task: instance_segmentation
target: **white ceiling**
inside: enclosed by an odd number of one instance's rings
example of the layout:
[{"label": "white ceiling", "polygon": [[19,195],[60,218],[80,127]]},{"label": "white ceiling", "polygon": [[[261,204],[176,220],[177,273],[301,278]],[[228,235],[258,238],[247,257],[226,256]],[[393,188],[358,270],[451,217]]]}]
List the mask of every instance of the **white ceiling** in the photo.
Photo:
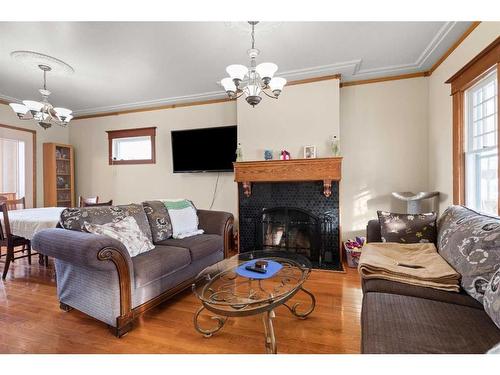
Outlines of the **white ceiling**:
[{"label": "white ceiling", "polygon": [[[53,56],[70,64],[76,71],[71,75],[48,75],[48,87],[53,93],[50,98],[53,105],[71,108],[80,115],[126,109],[224,97],[224,93],[218,82],[225,74],[225,66],[234,63],[248,64],[247,50],[250,46],[249,26],[245,23],[211,22],[50,22],[41,23],[0,22],[0,98],[7,100],[32,99],[39,100],[37,89],[41,86],[41,72],[33,67],[28,67],[12,59],[9,54],[15,50],[30,50]],[[279,66],[278,74],[292,80],[341,73],[343,82],[425,71],[429,69],[464,32],[470,26],[470,22],[269,22],[256,25],[256,47],[262,51],[258,61],[271,61]]]}]

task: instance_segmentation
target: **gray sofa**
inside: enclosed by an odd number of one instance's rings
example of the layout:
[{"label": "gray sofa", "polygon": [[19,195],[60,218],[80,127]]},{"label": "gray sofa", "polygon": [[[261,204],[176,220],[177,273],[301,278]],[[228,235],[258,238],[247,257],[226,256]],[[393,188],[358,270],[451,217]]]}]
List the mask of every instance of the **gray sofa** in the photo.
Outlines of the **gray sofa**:
[{"label": "gray sofa", "polygon": [[33,239],[32,246],[41,253],[55,258],[57,281],[57,291],[61,308],[67,312],[74,308],[108,324],[116,336],[121,337],[133,327],[134,318],[190,286],[198,273],[206,267],[219,261],[229,254],[232,241],[233,217],[231,213],[202,210],[198,210],[199,226],[206,233],[180,240],[171,238],[155,243],[155,249],[132,258],[122,243],[110,237],[88,233],[83,231],[58,228],[40,231]]},{"label": "gray sofa", "polygon": [[[500,259],[500,222],[499,218],[482,215],[464,207],[453,206],[446,211],[438,222],[438,234],[437,247],[439,252],[462,276],[462,289],[460,293],[449,292],[379,279],[362,280],[363,295],[361,321],[362,333],[361,353],[384,354],[446,353],[452,354],[471,353],[485,353],[500,341],[500,330],[485,311],[476,290],[468,286],[477,287],[480,292],[485,289],[478,284],[479,276],[470,282],[462,271],[467,267],[465,254],[470,254],[473,248],[466,248],[464,253],[459,253],[459,245],[463,243],[464,238],[479,238],[481,246],[489,251],[491,258]],[[381,233],[379,220],[371,220],[367,227],[367,242],[381,242]],[[492,241],[488,244],[488,234],[483,231],[484,227],[491,230],[489,237]],[[498,264],[492,263],[491,268],[498,268]]]}]

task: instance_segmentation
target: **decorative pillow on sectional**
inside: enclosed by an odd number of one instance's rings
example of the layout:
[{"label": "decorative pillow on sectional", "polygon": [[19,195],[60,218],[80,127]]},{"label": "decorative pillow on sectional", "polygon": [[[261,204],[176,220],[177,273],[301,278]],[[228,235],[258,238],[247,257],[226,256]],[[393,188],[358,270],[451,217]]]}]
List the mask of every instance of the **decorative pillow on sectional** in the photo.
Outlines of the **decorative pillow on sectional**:
[{"label": "decorative pillow on sectional", "polygon": [[438,229],[437,246],[440,254],[462,276],[461,283],[462,288],[470,295],[482,303],[487,286],[493,275],[500,267],[500,218],[484,215],[462,206],[449,206],[438,221]]},{"label": "decorative pillow on sectional", "polygon": [[84,207],[80,208],[68,208],[62,211],[60,218],[60,223],[63,228],[72,230],[81,231],[85,231],[84,224],[86,222],[101,225],[113,222],[117,222],[128,216],[133,217],[142,231],[151,242],[152,236],[151,231],[147,217],[141,204],[128,204],[130,205],[110,206]]},{"label": "decorative pillow on sectional", "polygon": [[204,233],[204,231],[198,228],[199,222],[196,209],[194,205],[191,201],[184,199],[177,199],[175,200],[166,200],[162,201],[168,211],[169,216],[172,224],[173,238],[180,239],[193,236]]},{"label": "decorative pillow on sectional", "polygon": [[136,220],[132,216],[128,216],[119,221],[107,223],[102,225],[85,222],[84,225],[85,230],[91,233],[103,235],[116,239],[124,244],[128,251],[131,257],[133,257],[151,250],[155,247],[139,227]]},{"label": "decorative pillow on sectional", "polygon": [[411,243],[436,243],[436,213],[410,214],[401,214],[382,211],[377,211],[378,216],[381,229],[382,242]]},{"label": "decorative pillow on sectional", "polygon": [[145,212],[148,219],[152,235],[153,242],[156,243],[167,239],[172,236],[172,226],[168,212],[165,206],[162,201],[146,201],[142,203]]},{"label": "decorative pillow on sectional", "polygon": [[490,317],[500,329],[500,268],[492,277],[488,285],[484,295],[483,303],[485,310]]}]

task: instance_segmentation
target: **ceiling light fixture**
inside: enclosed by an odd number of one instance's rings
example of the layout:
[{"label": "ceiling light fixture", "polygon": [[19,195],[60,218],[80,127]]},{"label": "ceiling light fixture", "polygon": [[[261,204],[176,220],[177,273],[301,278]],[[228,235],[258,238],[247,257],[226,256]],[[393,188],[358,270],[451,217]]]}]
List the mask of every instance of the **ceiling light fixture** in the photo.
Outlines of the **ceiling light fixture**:
[{"label": "ceiling light fixture", "polygon": [[22,104],[16,103],[10,103],[9,105],[17,115],[19,119],[26,120],[36,120],[40,126],[45,129],[49,128],[54,124],[65,127],[73,117],[72,115],[72,111],[66,108],[58,107],[53,107],[48,100],[48,98],[51,93],[46,86],[46,74],[52,70],[50,66],[42,64],[37,65],[43,72],[43,88],[38,90],[42,97],[42,101],[27,100],[23,100]]},{"label": "ceiling light fixture", "polygon": [[[256,65],[256,57],[260,54],[260,50],[255,48],[255,26],[259,21],[249,21],[251,28],[251,48],[247,52],[250,59],[250,67],[238,64],[229,65],[226,70],[230,77],[222,79],[221,83],[230,99],[236,99],[245,94],[247,103],[255,107],[262,99],[261,94],[263,93],[270,98],[277,99],[281,93],[286,83],[286,79],[273,76],[279,68],[275,63],[267,62]],[[265,91],[269,89],[272,93],[272,96]]]}]

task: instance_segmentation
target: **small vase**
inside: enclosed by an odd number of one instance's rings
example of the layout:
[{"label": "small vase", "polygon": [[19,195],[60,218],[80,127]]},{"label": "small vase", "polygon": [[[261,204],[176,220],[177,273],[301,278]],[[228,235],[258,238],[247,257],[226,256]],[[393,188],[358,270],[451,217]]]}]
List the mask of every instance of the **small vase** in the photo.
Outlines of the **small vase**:
[{"label": "small vase", "polygon": [[339,156],[340,153],[339,140],[337,137],[338,136],[333,136],[333,138],[331,144],[331,148],[333,156],[335,157]]},{"label": "small vase", "polygon": [[236,150],[236,162],[242,162],[243,160],[243,153],[240,142],[239,144],[238,142],[238,146]]}]

